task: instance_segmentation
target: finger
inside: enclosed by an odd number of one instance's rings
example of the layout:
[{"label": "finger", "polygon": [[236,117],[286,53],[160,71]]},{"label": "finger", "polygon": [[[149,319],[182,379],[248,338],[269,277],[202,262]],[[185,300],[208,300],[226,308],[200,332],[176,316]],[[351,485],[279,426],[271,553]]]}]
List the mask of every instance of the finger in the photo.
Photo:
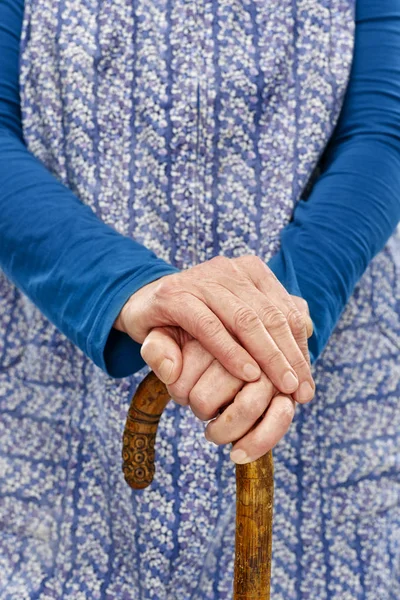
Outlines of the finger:
[{"label": "finger", "polygon": [[[315,384],[311,373],[306,329],[304,315],[304,304],[302,307],[303,313],[298,309],[291,296],[269,268],[263,261],[248,256],[237,259],[237,262],[260,292],[263,299],[263,304],[252,293],[251,300],[243,296],[245,301],[254,306],[268,331],[294,370],[299,382],[295,397],[298,402],[304,403],[308,402],[314,397],[315,389]],[[258,361],[260,365],[281,392],[290,393],[277,383],[271,372],[264,369],[263,364]],[[280,316],[275,312],[279,308]]]},{"label": "finger", "polygon": [[204,303],[190,294],[182,294],[180,299],[169,306],[169,312],[175,323],[181,327],[201,343],[201,345],[221,363],[224,368],[234,376],[245,381],[255,381],[261,376],[261,370],[257,363],[247,351],[232,337],[216,314]]},{"label": "finger", "polygon": [[[263,320],[264,324],[276,342],[279,349],[284,352],[290,364],[295,371],[298,378],[299,384],[298,388],[295,392],[297,401],[304,403],[309,402],[313,398],[315,390],[315,384],[311,373],[308,346],[306,325],[304,317],[295,304],[289,295],[279,300],[272,294],[269,300],[280,302],[279,307],[281,314],[277,316],[275,305],[269,306],[264,303],[265,309],[261,304],[258,310],[261,315],[264,313]],[[277,386],[280,391],[287,391]]]},{"label": "finger", "polygon": [[[256,257],[248,256],[233,259],[242,270],[244,277],[247,277],[257,288],[262,294],[266,298],[275,306],[279,308],[286,318],[295,340],[303,354],[306,348],[306,362],[309,366],[309,358],[307,340],[312,334],[312,322],[309,315],[308,304],[303,298],[296,296],[290,295],[269,267],[261,260]],[[311,372],[310,371],[308,381],[312,384],[312,379]],[[295,367],[294,363],[288,357],[289,361]],[[306,327],[304,329],[304,320]]]},{"label": "finger", "polygon": [[216,444],[224,444],[238,440],[241,438],[251,429],[267,408],[276,390],[271,381],[263,374],[260,379],[256,382],[246,384],[237,394],[231,404],[215,419],[208,424],[205,431],[205,435],[206,439]]},{"label": "finger", "polygon": [[[296,336],[297,343],[305,358],[310,369],[311,369],[311,365],[308,347],[308,337],[312,336],[313,326],[309,314],[308,303],[302,298],[297,296],[291,295],[291,299],[296,306],[305,321],[304,325],[305,333]],[[302,383],[292,396],[295,401],[301,403],[305,403],[311,400],[315,394],[315,383],[313,379],[306,382],[310,385],[311,389]]]},{"label": "finger", "polygon": [[211,365],[200,378],[189,394],[189,401],[190,407],[194,414],[200,419],[206,421],[214,417],[220,408],[233,400],[244,384],[242,380],[234,377],[215,359]]},{"label": "finger", "polygon": [[[301,403],[305,403],[311,401],[314,396],[315,390],[315,384],[311,373],[307,338],[305,321],[303,316],[294,303],[287,305],[284,302],[278,315],[277,307],[266,302],[265,296],[257,291],[253,296],[252,302],[262,319],[265,326],[275,341],[277,346],[286,357],[289,363],[296,373],[299,383],[298,389],[294,392],[296,400]],[[265,371],[279,390],[287,392],[277,385],[276,380],[271,376],[270,372]],[[289,300],[292,296],[288,296]]]},{"label": "finger", "polygon": [[166,386],[171,397],[178,403],[186,406],[189,402],[189,394],[195,385],[214,360],[214,357],[206,350],[205,350],[197,340],[191,339],[184,345],[182,349],[183,365],[181,373],[177,380],[173,384]]},{"label": "finger", "polygon": [[308,302],[304,299],[302,297],[291,294],[290,296],[295,305],[302,315],[305,321],[307,336],[309,339],[313,334],[313,323],[310,314],[309,309]]},{"label": "finger", "polygon": [[142,344],[140,353],[143,359],[150,367],[154,371],[158,378],[166,384],[171,384],[178,379],[182,369],[182,355],[180,347],[177,341],[177,335],[176,328],[170,327],[154,328],[147,336]]},{"label": "finger", "polygon": [[257,290],[251,288],[251,297],[247,297],[247,291],[242,290],[240,299],[229,290],[222,288],[218,295],[209,290],[204,292],[207,304],[226,326],[238,339],[280,391],[287,393],[292,393],[298,388],[299,380],[295,370],[290,363],[291,360],[304,379],[309,371],[307,363],[295,340],[285,317],[282,312]]},{"label": "finger", "polygon": [[273,398],[265,414],[265,416],[257,426],[242,438],[234,445],[230,454],[231,460],[239,464],[245,464],[256,460],[265,454],[275,446],[285,434],[288,430],[293,419],[295,411],[295,401],[290,397],[279,394]]}]

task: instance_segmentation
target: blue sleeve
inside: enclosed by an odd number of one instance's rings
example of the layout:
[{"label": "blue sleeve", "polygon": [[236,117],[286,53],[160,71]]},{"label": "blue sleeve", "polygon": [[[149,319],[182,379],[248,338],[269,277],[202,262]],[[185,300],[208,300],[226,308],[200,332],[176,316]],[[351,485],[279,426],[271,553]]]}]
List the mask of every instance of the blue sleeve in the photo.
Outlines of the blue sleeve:
[{"label": "blue sleeve", "polygon": [[140,356],[140,346],[126,335],[113,329],[112,325],[121,308],[130,295],[147,283],[178,270],[158,258],[149,250],[127,237],[121,235],[101,221],[90,208],[80,202],[76,196],[53,177],[46,169],[27,149],[23,142],[18,81],[19,45],[24,5],[23,0],[0,0],[0,266],[6,274],[70,340],[78,346],[100,367],[114,377],[122,377],[133,373],[145,364]]},{"label": "blue sleeve", "polygon": [[289,225],[282,231],[280,251],[270,261],[269,265],[289,292],[307,299],[315,332],[309,342],[311,358],[314,362],[322,351],[359,279],[372,259],[384,246],[400,220],[400,0],[357,0],[354,56],[350,78],[339,120],[321,163],[321,174],[317,179],[308,198],[299,202]]}]

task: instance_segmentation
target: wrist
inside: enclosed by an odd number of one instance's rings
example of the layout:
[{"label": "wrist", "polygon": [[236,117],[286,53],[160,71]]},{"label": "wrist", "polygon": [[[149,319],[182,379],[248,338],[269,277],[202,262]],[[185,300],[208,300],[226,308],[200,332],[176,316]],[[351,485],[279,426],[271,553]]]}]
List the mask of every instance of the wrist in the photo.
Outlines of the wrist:
[{"label": "wrist", "polygon": [[126,308],[129,302],[130,298],[125,302],[125,303],[122,308],[113,324],[113,328],[121,332],[126,333],[127,333],[125,325],[125,316]]},{"label": "wrist", "polygon": [[148,304],[149,298],[153,295],[154,289],[158,286],[160,281],[164,276],[161,277],[143,286],[130,296],[121,309],[113,325],[113,328],[129,335],[135,342],[142,343],[147,334],[145,326],[143,321],[144,313]]}]

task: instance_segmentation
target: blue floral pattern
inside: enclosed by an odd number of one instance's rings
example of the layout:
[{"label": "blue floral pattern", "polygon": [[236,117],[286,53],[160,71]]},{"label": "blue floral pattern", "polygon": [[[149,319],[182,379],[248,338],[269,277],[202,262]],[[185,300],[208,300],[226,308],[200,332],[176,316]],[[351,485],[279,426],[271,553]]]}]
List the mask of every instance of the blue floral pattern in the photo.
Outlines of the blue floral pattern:
[{"label": "blue floral pattern", "polygon": [[[252,252],[267,261],[278,248],[279,236],[336,124],[349,74],[353,44],[354,0],[102,0],[27,0],[22,44],[21,87],[25,139],[31,151],[106,222],[154,250],[161,257],[184,269],[218,254],[234,257]],[[106,376],[45,319],[35,307],[0,274],[0,330],[7,333],[0,341],[0,546],[0,599],[229,600],[232,596],[235,499],[234,469],[227,447],[218,448],[204,440],[204,425],[189,411],[170,402],[162,418],[157,443],[157,474],[151,488],[134,493],[124,483],[121,468],[121,438],[129,399],[146,370],[118,382]],[[400,520],[399,395],[400,295],[398,285],[399,238],[395,235],[366,271],[315,370],[318,392],[315,401],[299,410],[291,430],[275,451],[276,485],[272,597],[276,600],[382,600],[400,598]]]}]

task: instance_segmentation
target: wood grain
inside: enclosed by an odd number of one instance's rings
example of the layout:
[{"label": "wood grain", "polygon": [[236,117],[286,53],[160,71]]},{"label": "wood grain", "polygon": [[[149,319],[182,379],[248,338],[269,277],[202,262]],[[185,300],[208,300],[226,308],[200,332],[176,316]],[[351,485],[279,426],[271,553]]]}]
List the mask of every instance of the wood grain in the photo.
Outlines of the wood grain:
[{"label": "wood grain", "polygon": [[152,371],[140,384],[133,398],[128,413],[123,438],[122,456],[124,477],[129,486],[135,489],[143,489],[152,483],[155,471],[155,443],[158,424],[163,411],[170,399],[169,395],[165,386]]},{"label": "wood grain", "polygon": [[235,555],[234,600],[270,600],[270,588],[272,545],[273,489],[273,461],[271,450],[266,455],[251,463],[236,466],[236,530]]}]

